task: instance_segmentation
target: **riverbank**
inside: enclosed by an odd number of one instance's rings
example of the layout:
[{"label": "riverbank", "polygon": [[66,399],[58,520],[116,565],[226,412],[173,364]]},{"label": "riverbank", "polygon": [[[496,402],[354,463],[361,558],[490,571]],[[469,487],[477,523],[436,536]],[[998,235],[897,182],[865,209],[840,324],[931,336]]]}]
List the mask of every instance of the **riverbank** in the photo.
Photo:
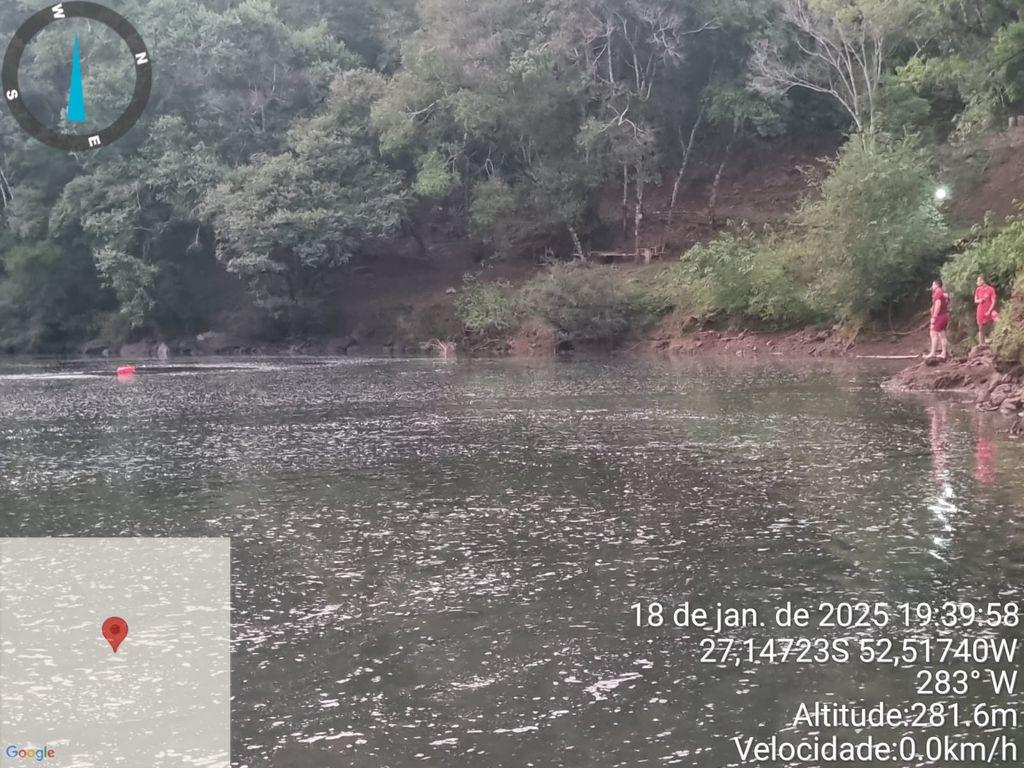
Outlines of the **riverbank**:
[{"label": "riverbank", "polygon": [[803,359],[856,358],[900,360],[916,359],[927,346],[927,334],[922,330],[863,333],[853,337],[833,328],[809,327],[790,331],[726,330],[711,329],[681,332],[658,328],[641,337],[610,344],[568,342],[543,323],[533,322],[506,336],[489,337],[467,334],[459,341],[446,345],[435,340],[402,342],[359,338],[355,336],[317,337],[278,342],[264,342],[221,332],[210,332],[191,337],[163,341],[151,339],[123,345],[117,348],[91,347],[81,351],[88,356],[137,361],[174,358],[251,356],[260,357],[313,356],[333,357],[371,355],[405,356],[426,354],[443,355],[446,348],[449,354],[471,358],[493,357],[526,358],[552,357],[576,352],[601,355],[782,357]]},{"label": "riverbank", "polygon": [[946,391],[961,392],[971,396],[979,410],[1001,413],[1016,418],[1010,432],[1013,436],[1024,437],[1024,366],[998,359],[988,347],[974,347],[966,357],[955,358],[943,363],[922,362],[905,369],[885,382],[883,386],[890,391],[909,392],[937,392]]},{"label": "riverbank", "polygon": [[919,330],[859,334],[851,336],[833,328],[810,327],[794,331],[775,332],[742,330],[734,332],[707,330],[682,335],[667,333],[655,334],[644,343],[649,352],[674,356],[719,355],[792,357],[797,358],[838,358],[913,359],[919,356],[927,341],[926,333]]},{"label": "riverbank", "polygon": [[1024,365],[1001,360],[987,347],[977,347],[942,364],[924,360],[921,351],[927,344],[927,334],[921,329],[857,335],[854,339],[835,329],[809,328],[788,332],[704,330],[674,335],[663,330],[625,344],[613,346],[590,345],[575,347],[561,342],[552,330],[539,324],[529,324],[512,336],[489,340],[467,337],[462,345],[427,344],[405,345],[365,345],[354,337],[307,339],[297,343],[257,344],[222,333],[210,333],[170,343],[147,341],[92,353],[103,357],[136,361],[198,357],[250,357],[404,355],[426,354],[472,358],[500,357],[513,359],[546,358],[576,353],[592,356],[771,358],[798,360],[852,359],[907,362],[911,365],[882,383],[885,389],[896,392],[958,392],[970,397],[981,411],[998,412],[1014,419],[1010,435],[1024,438]]}]

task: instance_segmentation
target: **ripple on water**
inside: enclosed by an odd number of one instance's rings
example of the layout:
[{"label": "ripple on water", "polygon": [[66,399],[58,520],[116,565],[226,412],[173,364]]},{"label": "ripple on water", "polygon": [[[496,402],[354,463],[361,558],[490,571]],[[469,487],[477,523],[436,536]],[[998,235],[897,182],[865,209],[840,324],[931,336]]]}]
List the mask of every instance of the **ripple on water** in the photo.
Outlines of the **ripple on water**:
[{"label": "ripple on water", "polygon": [[767,607],[790,601],[1019,597],[1024,555],[1022,448],[1002,439],[991,422],[955,405],[886,396],[874,386],[881,374],[853,367],[667,365],[634,361],[555,364],[352,361],[312,366],[258,365],[139,376],[129,385],[98,377],[18,369],[0,380],[0,535],[230,536],[234,537],[234,751],[236,766],[410,766],[424,761],[453,766],[594,765],[603,768],[649,764],[717,766],[734,762],[729,737],[763,732],[810,695],[907,701],[912,690],[904,675],[864,673],[854,678],[844,667],[724,667],[697,663],[693,637],[680,630],[640,631],[631,627],[631,604],[653,599]]}]

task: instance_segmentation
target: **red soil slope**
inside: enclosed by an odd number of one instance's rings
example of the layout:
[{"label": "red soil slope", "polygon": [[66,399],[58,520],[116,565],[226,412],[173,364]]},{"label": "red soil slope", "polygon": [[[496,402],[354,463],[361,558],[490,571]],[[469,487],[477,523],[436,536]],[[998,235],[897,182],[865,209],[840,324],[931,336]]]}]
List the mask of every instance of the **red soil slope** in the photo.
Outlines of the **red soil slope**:
[{"label": "red soil slope", "polygon": [[962,190],[954,190],[953,216],[966,227],[980,222],[989,211],[1000,220],[1019,211],[1019,203],[1024,201],[1024,128],[1017,128],[988,138],[976,152],[980,152],[982,164],[981,179]]},{"label": "red soil slope", "polygon": [[[722,158],[714,157],[693,164],[682,188],[671,227],[668,223],[668,207],[675,170],[665,169],[666,184],[649,187],[645,201],[646,217],[640,240],[643,247],[664,247],[667,258],[676,256],[695,243],[710,240],[729,222],[749,221],[753,226],[783,224],[810,188],[806,171],[823,166],[823,158],[835,153],[835,145],[804,148],[764,144],[738,150],[730,157],[723,174],[714,221],[710,221],[707,210],[712,184]],[[402,330],[394,327],[394,318],[406,318],[413,326],[444,326],[450,319],[453,296],[449,289],[460,287],[464,274],[474,274],[485,280],[504,279],[514,283],[528,280],[540,267],[530,253],[482,267],[478,260],[479,247],[465,240],[437,235],[427,238],[428,257],[417,257],[411,243],[361,260],[337,287],[331,300],[337,308],[337,326],[371,346],[386,343]],[[632,234],[623,236],[621,224],[621,190],[610,184],[598,205],[604,231],[591,245],[599,250],[632,252]]]}]

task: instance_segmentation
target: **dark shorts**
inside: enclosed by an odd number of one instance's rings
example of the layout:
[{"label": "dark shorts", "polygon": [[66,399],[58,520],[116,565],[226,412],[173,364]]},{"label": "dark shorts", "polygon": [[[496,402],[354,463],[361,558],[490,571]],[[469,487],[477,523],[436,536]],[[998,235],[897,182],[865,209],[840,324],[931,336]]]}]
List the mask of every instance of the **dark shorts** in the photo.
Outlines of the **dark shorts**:
[{"label": "dark shorts", "polygon": [[937,315],[932,321],[931,328],[933,332],[942,332],[947,329],[949,322],[949,314]]}]

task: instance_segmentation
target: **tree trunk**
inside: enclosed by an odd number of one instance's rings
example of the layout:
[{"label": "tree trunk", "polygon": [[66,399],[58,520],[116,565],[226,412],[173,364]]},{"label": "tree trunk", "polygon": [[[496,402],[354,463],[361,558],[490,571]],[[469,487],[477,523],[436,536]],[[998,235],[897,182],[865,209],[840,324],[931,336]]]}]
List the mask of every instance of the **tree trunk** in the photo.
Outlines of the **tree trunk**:
[{"label": "tree trunk", "polygon": [[725,155],[718,169],[713,182],[708,207],[708,221],[713,227],[715,224],[716,211],[720,188],[720,184],[732,150],[734,139],[726,146]]},{"label": "tree trunk", "polygon": [[629,205],[628,201],[629,187],[629,176],[628,167],[625,163],[623,166],[623,178],[622,201],[621,211],[622,225],[622,233],[624,237],[628,232]]},{"label": "tree trunk", "polygon": [[417,246],[417,250],[420,258],[424,260],[429,260],[429,250],[423,237],[420,231],[419,224],[415,217],[410,217],[403,220],[403,226],[415,242]]},{"label": "tree trunk", "polygon": [[0,168],[0,204],[5,209],[11,201],[14,199],[13,190],[2,168]]},{"label": "tree trunk", "polygon": [[645,185],[643,175],[643,170],[641,165],[637,165],[636,170],[636,202],[634,212],[634,242],[635,258],[639,260],[640,254],[640,231],[644,216],[644,209],[643,209]]},{"label": "tree trunk", "polygon": [[705,107],[702,103],[701,109],[695,121],[690,134],[688,142],[683,147],[683,156],[680,168],[675,180],[672,191],[668,215],[668,225],[671,226],[680,188],[686,173],[691,156],[696,136],[703,120],[705,111]]},{"label": "tree trunk", "polygon": [[573,242],[574,250],[574,257],[582,261],[586,261],[587,257],[582,245],[578,232],[574,226],[569,226],[568,228]]},{"label": "tree trunk", "polygon": [[714,225],[715,221],[715,215],[719,192],[721,179],[725,168],[727,164],[727,160],[723,160],[718,169],[714,179],[709,200],[708,207],[707,217],[710,224]]}]

